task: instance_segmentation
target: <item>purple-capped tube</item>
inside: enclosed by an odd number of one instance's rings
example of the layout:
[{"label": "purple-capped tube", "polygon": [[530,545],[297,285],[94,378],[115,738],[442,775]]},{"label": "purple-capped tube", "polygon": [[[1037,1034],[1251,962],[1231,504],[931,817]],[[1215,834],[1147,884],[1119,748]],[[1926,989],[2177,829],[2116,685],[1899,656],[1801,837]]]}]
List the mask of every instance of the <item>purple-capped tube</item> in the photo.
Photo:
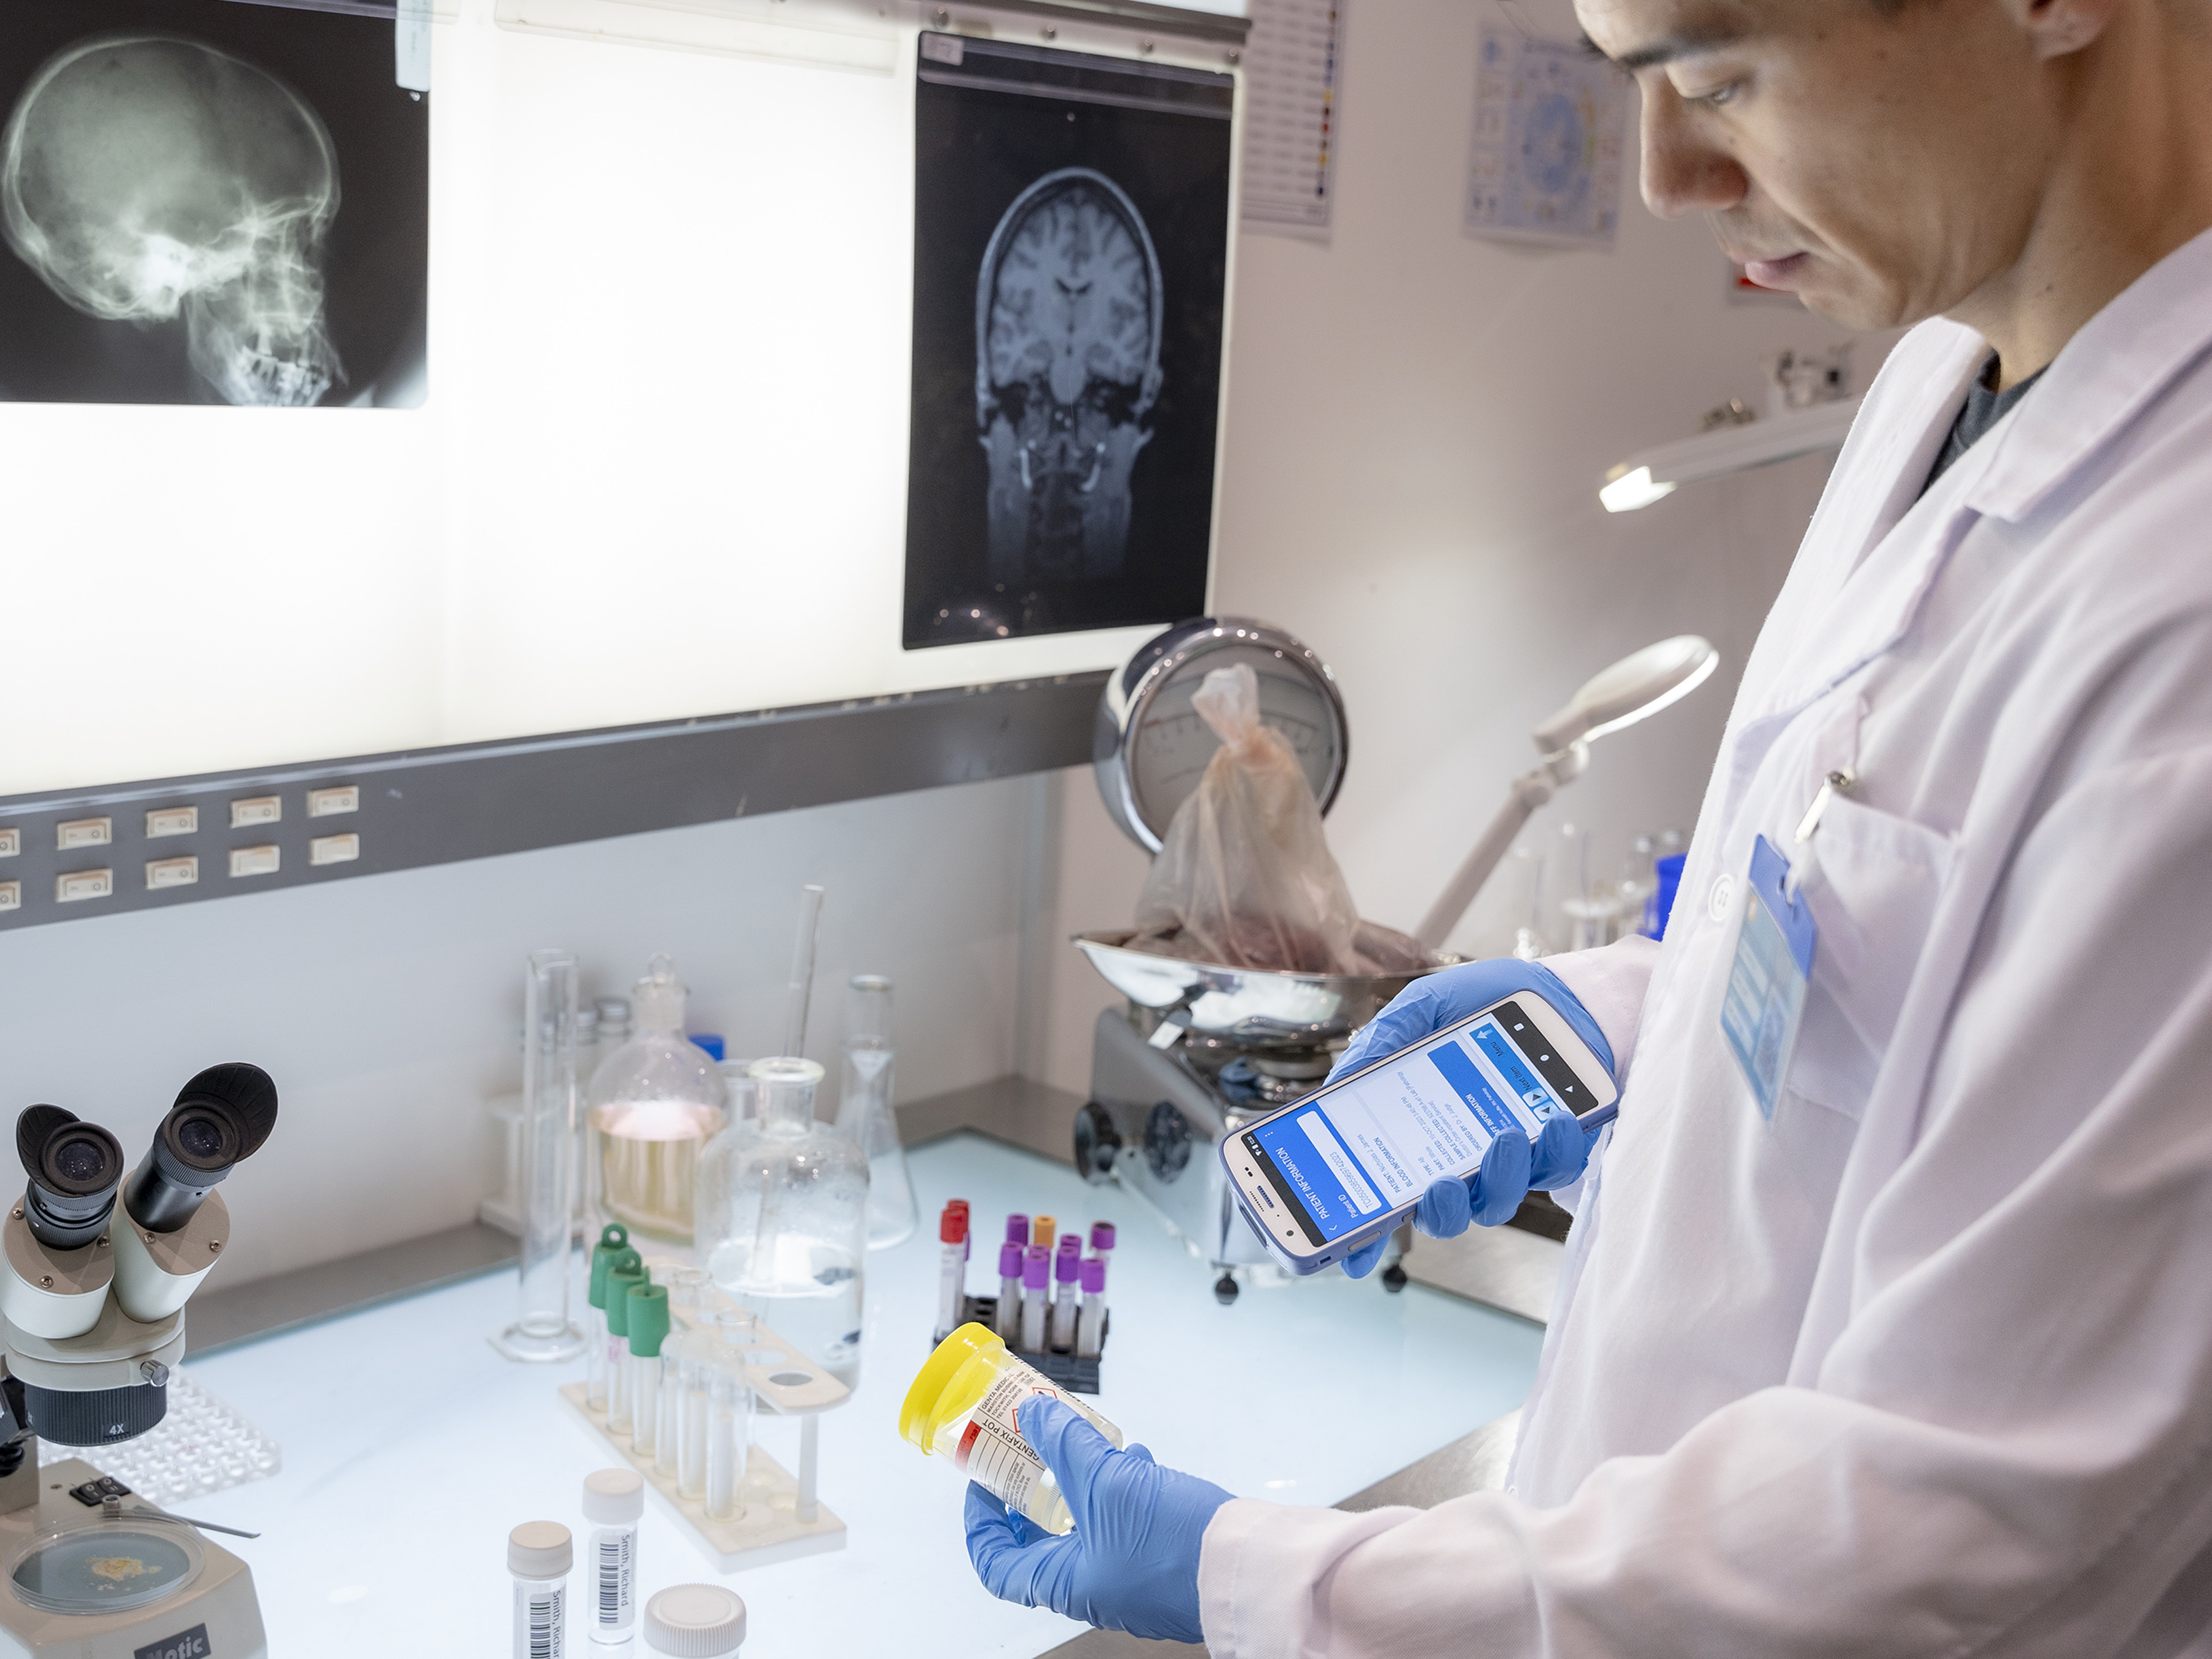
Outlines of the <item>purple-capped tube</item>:
[{"label": "purple-capped tube", "polygon": [[1051,1253],[1046,1247],[1032,1246],[1026,1251],[1024,1264],[1019,1350],[1034,1352],[1045,1349],[1047,1290],[1051,1265]]},{"label": "purple-capped tube", "polygon": [[1073,1350],[1076,1339],[1078,1285],[1081,1264],[1079,1235],[1077,1249],[1060,1251],[1054,1264],[1055,1287],[1051,1321],[1051,1346],[1057,1351]]},{"label": "purple-capped tube", "polygon": [[1002,1340],[1013,1346],[1019,1330],[1024,1249],[1022,1245],[1010,1241],[1001,1246],[999,1260],[1000,1289],[994,1319],[994,1331]]},{"label": "purple-capped tube", "polygon": [[1012,1213],[1007,1217],[1005,1238],[1006,1243],[1018,1246],[1025,1249],[1030,1243],[1030,1218],[1026,1214]]},{"label": "purple-capped tube", "polygon": [[1097,1358],[1101,1352],[1105,1319],[1104,1290],[1107,1263],[1103,1259],[1095,1256],[1080,1263],[1081,1304],[1075,1340],[1075,1352],[1079,1358]]},{"label": "purple-capped tube", "polygon": [[1115,1231],[1112,1224],[1102,1221],[1092,1223],[1089,1233],[1090,1248],[1094,1254],[1102,1257],[1107,1256],[1114,1249],[1115,1242]]}]

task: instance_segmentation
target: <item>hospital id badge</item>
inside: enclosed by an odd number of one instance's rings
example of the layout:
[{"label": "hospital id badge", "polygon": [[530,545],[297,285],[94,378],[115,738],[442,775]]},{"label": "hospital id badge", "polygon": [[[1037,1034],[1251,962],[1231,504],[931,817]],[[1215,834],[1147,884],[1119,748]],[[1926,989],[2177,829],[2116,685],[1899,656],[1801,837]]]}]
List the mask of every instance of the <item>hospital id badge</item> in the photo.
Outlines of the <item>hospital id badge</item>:
[{"label": "hospital id badge", "polygon": [[1723,1034],[1755,1097],[1763,1118],[1771,1121],[1797,1037],[1817,940],[1817,927],[1802,897],[1788,890],[1789,862],[1762,834],[1754,842],[1747,897],[1741,908],[1733,962],[1721,1015]]}]

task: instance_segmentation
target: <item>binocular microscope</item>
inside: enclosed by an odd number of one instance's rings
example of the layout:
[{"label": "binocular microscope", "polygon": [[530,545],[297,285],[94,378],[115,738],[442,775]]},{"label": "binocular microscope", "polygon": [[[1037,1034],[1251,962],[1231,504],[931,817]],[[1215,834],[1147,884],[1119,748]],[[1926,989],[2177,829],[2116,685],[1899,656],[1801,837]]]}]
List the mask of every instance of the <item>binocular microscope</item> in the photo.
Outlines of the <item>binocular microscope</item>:
[{"label": "binocular microscope", "polygon": [[277,1116],[277,1092],[265,1072],[236,1062],[206,1069],[186,1083],[126,1184],[124,1152],[112,1133],[55,1105],[31,1105],[18,1118],[15,1141],[29,1183],[0,1228],[0,1655],[100,1659],[263,1659],[267,1644],[247,1565],[202,1537],[203,1526],[140,1503],[120,1484],[79,1458],[40,1466],[36,1439],[88,1449],[128,1441],[155,1427],[167,1414],[168,1376],[185,1352],[184,1307],[229,1242],[228,1211],[215,1187],[264,1142]]}]

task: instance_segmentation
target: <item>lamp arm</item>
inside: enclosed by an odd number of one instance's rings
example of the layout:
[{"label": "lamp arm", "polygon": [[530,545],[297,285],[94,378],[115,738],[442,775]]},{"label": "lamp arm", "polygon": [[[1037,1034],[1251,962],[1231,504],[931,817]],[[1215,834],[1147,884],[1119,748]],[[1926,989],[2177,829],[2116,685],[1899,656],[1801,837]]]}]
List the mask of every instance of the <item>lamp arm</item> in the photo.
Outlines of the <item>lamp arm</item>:
[{"label": "lamp arm", "polygon": [[1413,933],[1424,948],[1435,952],[1455,927],[1533,813],[1550,800],[1558,790],[1579,777],[1587,764],[1588,745],[1579,741],[1547,756],[1538,766],[1513,781],[1506,799]]}]

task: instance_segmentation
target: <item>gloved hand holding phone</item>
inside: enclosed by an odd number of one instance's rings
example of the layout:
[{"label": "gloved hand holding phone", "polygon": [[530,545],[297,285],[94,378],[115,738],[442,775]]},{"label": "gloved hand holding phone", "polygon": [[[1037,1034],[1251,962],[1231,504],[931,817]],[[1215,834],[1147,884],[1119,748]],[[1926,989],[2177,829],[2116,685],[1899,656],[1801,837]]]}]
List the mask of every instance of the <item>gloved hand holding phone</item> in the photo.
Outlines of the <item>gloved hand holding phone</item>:
[{"label": "gloved hand holding phone", "polygon": [[[1413,982],[1354,1036],[1328,1079],[1334,1082],[1510,996],[1529,992],[1541,998],[1565,1018],[1611,1073],[1613,1054],[1601,1029],[1557,975],[1536,963],[1506,957],[1468,963],[1427,975]],[[1420,1199],[1413,1223],[1423,1233],[1439,1239],[1457,1237],[1472,1223],[1494,1227],[1512,1218],[1530,1190],[1556,1190],[1578,1180],[1586,1164],[1592,1139],[1576,1121],[1562,1117],[1551,1120],[1534,1143],[1517,1136],[1501,1136],[1491,1142],[1474,1176],[1432,1182]],[[1345,1272],[1358,1279],[1371,1272],[1388,1247],[1387,1237],[1363,1247],[1344,1260]]]}]

